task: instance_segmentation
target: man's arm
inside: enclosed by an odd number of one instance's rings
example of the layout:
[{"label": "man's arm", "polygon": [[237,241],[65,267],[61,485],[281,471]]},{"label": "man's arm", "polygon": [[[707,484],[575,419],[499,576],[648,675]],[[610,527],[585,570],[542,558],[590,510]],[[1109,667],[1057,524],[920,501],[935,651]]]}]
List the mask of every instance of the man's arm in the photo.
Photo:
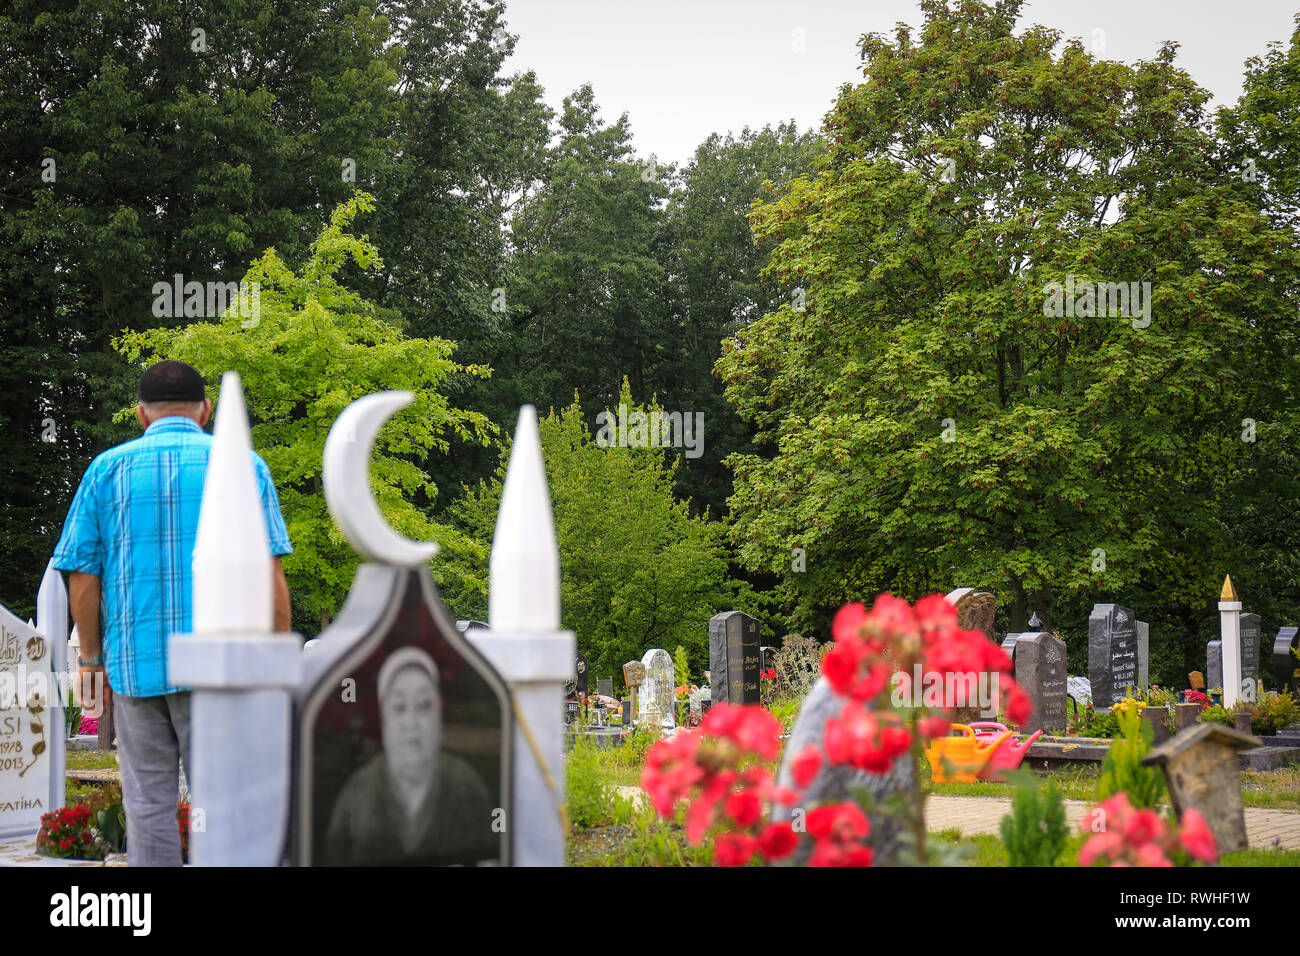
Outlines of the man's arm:
[{"label": "man's arm", "polygon": [[[97,575],[72,570],[69,574],[69,607],[80,638],[80,657],[88,659],[102,654],[100,623],[101,582]],[[103,663],[96,665],[78,666],[81,704],[89,716],[100,716],[110,704],[111,699]]]},{"label": "man's arm", "polygon": [[274,598],[273,629],[277,632],[291,632],[291,613],[290,596],[286,576],[279,556],[273,556],[273,594]]}]

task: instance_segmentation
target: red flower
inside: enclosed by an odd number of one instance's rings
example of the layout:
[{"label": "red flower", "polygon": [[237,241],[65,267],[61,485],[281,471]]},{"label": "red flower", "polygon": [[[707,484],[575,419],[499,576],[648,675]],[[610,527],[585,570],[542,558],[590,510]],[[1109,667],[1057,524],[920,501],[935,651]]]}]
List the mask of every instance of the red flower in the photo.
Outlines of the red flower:
[{"label": "red flower", "polygon": [[715,859],[720,866],[742,866],[750,861],[758,847],[757,841],[747,835],[735,833],[728,833],[719,837],[715,845]]},{"label": "red flower", "polygon": [[1218,860],[1217,842],[1203,817],[1196,809],[1188,809],[1184,814],[1181,821],[1182,831],[1179,838],[1181,845],[1191,857],[1205,863],[1212,863]]},{"label": "red flower", "polygon": [[747,828],[758,822],[762,812],[762,805],[758,796],[751,787],[734,793],[727,798],[725,812],[739,827]]},{"label": "red flower", "polygon": [[832,634],[837,644],[844,642],[856,637],[866,622],[867,616],[865,606],[859,602],[854,602],[841,607],[837,613],[832,625]]},{"label": "red flower", "polygon": [[781,859],[790,855],[797,848],[798,838],[789,822],[769,824],[758,839],[759,849],[765,858],[769,860]]},{"label": "red flower", "polygon": [[822,761],[821,753],[815,744],[809,744],[803,749],[795,760],[792,769],[794,783],[801,789],[806,789],[813,781],[821,767]]}]

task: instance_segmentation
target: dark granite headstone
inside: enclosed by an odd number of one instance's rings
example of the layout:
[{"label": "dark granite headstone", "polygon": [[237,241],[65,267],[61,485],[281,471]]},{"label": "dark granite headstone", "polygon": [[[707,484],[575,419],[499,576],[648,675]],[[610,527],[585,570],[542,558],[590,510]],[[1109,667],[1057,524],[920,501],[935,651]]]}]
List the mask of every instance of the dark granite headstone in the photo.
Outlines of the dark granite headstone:
[{"label": "dark granite headstone", "polygon": [[1222,689],[1223,685],[1222,652],[1222,644],[1221,639],[1215,639],[1207,642],[1206,688]]},{"label": "dark granite headstone", "polygon": [[1257,683],[1260,677],[1260,661],[1261,627],[1260,615],[1248,612],[1240,615],[1241,663],[1241,676],[1243,683],[1248,680]]},{"label": "dark granite headstone", "polygon": [[1017,641],[1023,634],[1018,632],[1009,634],[1005,637],[1001,643],[1002,648],[1012,662],[1014,673],[1015,653],[1015,649]]},{"label": "dark granite headstone", "polygon": [[[912,782],[912,765],[908,759],[899,759],[887,774],[873,774],[845,766],[829,766],[826,762],[823,738],[826,721],[839,715],[846,700],[835,695],[825,678],[819,678],[805,698],[786,746],[776,783],[794,789],[793,763],[809,743],[821,748],[823,763],[821,769],[803,794],[804,806],[792,808],[779,804],[773,805],[772,820],[776,822],[793,819],[793,810],[802,810],[804,814],[820,803],[856,801],[858,790],[865,789],[872,795],[874,806],[878,808],[892,795],[909,792]],[[902,844],[902,825],[897,814],[883,813],[878,809],[867,813],[872,827],[868,840],[874,855],[873,865],[884,866],[896,864]],[[796,863],[806,862],[812,850],[806,839],[792,859]]]},{"label": "dark granite headstone", "polygon": [[1098,709],[1107,708],[1127,696],[1129,687],[1137,688],[1139,680],[1136,620],[1132,610],[1117,604],[1096,604],[1089,618],[1089,677],[1092,690],[1094,707]]},{"label": "dark granite headstone", "polygon": [[1281,627],[1278,632],[1273,645],[1273,663],[1275,680],[1279,690],[1289,689],[1294,696],[1300,699],[1300,659],[1293,654],[1293,650],[1300,650],[1300,627]]},{"label": "dark granite headstone", "polygon": [[623,727],[630,727],[633,722],[632,700],[628,699],[620,701],[620,714]]},{"label": "dark granite headstone", "polygon": [[760,646],[760,670],[766,672],[774,667],[774,663],[773,659],[778,650],[777,648],[769,646]]},{"label": "dark granite headstone", "polygon": [[1021,729],[1027,734],[1037,730],[1062,731],[1067,727],[1066,700],[1066,647],[1063,641],[1048,632],[1022,633],[1016,642],[1015,679],[1030,698],[1033,707],[1030,719]]},{"label": "dark granite headstone", "polygon": [[298,865],[509,865],[512,781],[513,704],[509,687],[493,666],[457,628],[447,614],[427,567],[407,568],[364,563],[359,570],[342,612],[304,661],[305,673],[297,709],[292,855]]},{"label": "dark granite headstone", "polygon": [[1135,621],[1137,640],[1138,664],[1139,678],[1139,687],[1144,695],[1148,687],[1149,667],[1149,623],[1142,621]]},{"label": "dark granite headstone", "polygon": [[597,690],[597,694],[601,696],[613,697],[614,691],[614,683],[612,678],[597,678],[596,682]]},{"label": "dark granite headstone", "polygon": [[565,693],[567,698],[584,697],[588,694],[588,663],[586,657],[580,652],[575,652],[574,675],[565,683]]},{"label": "dark granite headstone", "polygon": [[759,670],[760,666],[760,621],[740,611],[730,611],[714,615],[709,622],[710,670],[713,702],[725,701],[736,704],[755,704],[760,702]]},{"label": "dark granite headstone", "polygon": [[576,682],[576,691],[579,696],[586,696],[588,692],[588,662],[586,657],[581,652],[577,652],[575,660]]}]

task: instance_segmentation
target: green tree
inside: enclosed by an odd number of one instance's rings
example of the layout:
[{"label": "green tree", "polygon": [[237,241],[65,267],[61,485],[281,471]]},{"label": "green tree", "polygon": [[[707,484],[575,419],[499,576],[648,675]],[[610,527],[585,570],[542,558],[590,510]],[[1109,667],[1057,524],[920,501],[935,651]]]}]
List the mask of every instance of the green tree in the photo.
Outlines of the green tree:
[{"label": "green tree", "polygon": [[247,397],[253,442],[273,473],[294,552],[283,560],[294,602],[296,625],[309,635],[338,609],[352,581],[359,560],[328,515],[320,479],[325,438],[338,415],[356,398],[386,389],[409,389],[417,397],[378,434],[371,471],[373,489],[383,515],[400,532],[415,539],[437,541],[441,548],[432,570],[452,607],[486,587],[482,566],[487,554],[483,544],[426,516],[436,489],[421,464],[429,451],[448,452],[452,440],[487,443],[493,430],[481,414],[452,407],[438,386],[454,373],[486,375],[486,369],[460,366],[451,359],[453,345],[442,339],[410,339],[375,314],[373,305],[338,282],[337,276],[346,263],[362,271],[382,268],[375,249],[365,236],[350,236],[347,229],[357,215],[374,207],[368,194],[360,193],[337,208],[297,274],[271,249],[252,265],[244,279],[260,286],[260,315],[250,317],[230,309],[218,322],[201,321],[178,329],[155,329],[124,333],[117,346],[133,363],[146,364],[165,358],[189,361],[215,386],[224,370],[239,371]]},{"label": "green tree", "polygon": [[179,273],[196,280],[237,281],[251,259],[271,245],[293,260],[304,254],[326,211],[352,191],[339,174],[341,156],[372,167],[384,150],[382,132],[393,120],[396,51],[386,49],[388,22],[359,0],[328,4],[217,0],[195,7],[156,0],[78,0],[55,4],[17,0],[0,11],[0,159],[6,185],[0,192],[0,235],[9,254],[0,273],[0,364],[7,386],[0,398],[0,534],[7,545],[0,560],[3,601],[18,610],[29,607],[78,479],[93,454],[131,435],[129,426],[113,427],[110,414],[130,399],[136,382],[109,343],[126,328],[178,325],[177,319],[152,315],[153,285]]},{"label": "green tree", "polygon": [[[579,649],[588,657],[591,674],[616,674],[627,660],[640,659],[648,648],[684,646],[693,661],[707,660],[707,619],[718,611],[749,601],[748,589],[729,581],[723,530],[706,516],[691,516],[686,503],[673,498],[673,473],[678,464],[659,448],[606,446],[591,432],[575,394],[574,402],[561,413],[553,412],[540,421],[540,432],[552,501],[561,566],[561,606],[563,626],[575,632]],[[505,447],[496,477],[468,491],[452,508],[452,514],[471,539],[490,540],[494,529],[508,452]],[[626,382],[619,398],[631,411],[652,412],[658,407],[634,404]],[[487,605],[485,593],[473,613],[482,613]]]},{"label": "green tree", "polygon": [[[1222,492],[1254,452],[1240,437],[1242,418],[1271,419],[1270,408],[1249,409],[1255,367],[1264,367],[1294,384],[1296,367],[1268,354],[1294,337],[1297,258],[1292,235],[1278,231],[1223,176],[1204,122],[1207,97],[1175,63],[1172,45],[1134,66],[1093,58],[1083,46],[1039,25],[1015,29],[1021,3],[923,0],[925,21],[917,37],[901,24],[892,40],[870,34],[861,41],[865,82],[843,90],[825,124],[830,148],[815,173],[754,215],[756,235],[776,246],[767,275],[785,287],[807,289],[805,311],[786,303],[729,340],[718,366],[731,401],[754,426],[763,455],[735,455],[734,536],[746,567],[784,574],[783,595],[802,621],[825,615],[841,602],[890,588],[909,596],[977,582],[1001,593],[1011,630],[1022,630],[1031,604],[1049,614],[1074,599],[1109,600],[1145,582],[1172,600],[1200,605],[1231,545],[1222,518]],[[1092,282],[1150,283],[1150,296],[1121,303],[1127,315],[1100,314],[1095,300],[1064,302],[1064,287]],[[791,547],[806,549],[807,572],[789,573]]]},{"label": "green tree", "polygon": [[786,291],[759,279],[772,251],[756,246],[749,219],[754,203],[784,191],[793,179],[807,172],[824,145],[812,132],[800,133],[793,122],[756,131],[745,128],[739,136],[711,134],[697,149],[676,184],[666,208],[659,247],[666,278],[661,293],[669,310],[667,335],[657,353],[649,384],[667,408],[703,413],[708,435],[699,458],[686,460],[678,474],[678,491],[697,510],[724,516],[732,485],[724,461],[732,452],[751,451],[751,426],[741,420],[724,398],[722,385],[711,372],[724,340],[779,305]]},{"label": "green tree", "polygon": [[622,379],[627,376],[635,391],[646,394],[647,372],[666,339],[659,290],[664,274],[653,247],[672,170],[635,159],[626,114],[610,125],[602,124],[590,85],[565,98],[556,143],[549,152],[547,180],[515,210],[511,222],[512,255],[509,281],[502,286],[510,322],[510,334],[490,361],[501,383],[488,414],[501,423],[511,419],[520,404],[533,403],[541,409],[562,408],[576,383],[581,383],[591,407],[601,408],[616,401]]}]

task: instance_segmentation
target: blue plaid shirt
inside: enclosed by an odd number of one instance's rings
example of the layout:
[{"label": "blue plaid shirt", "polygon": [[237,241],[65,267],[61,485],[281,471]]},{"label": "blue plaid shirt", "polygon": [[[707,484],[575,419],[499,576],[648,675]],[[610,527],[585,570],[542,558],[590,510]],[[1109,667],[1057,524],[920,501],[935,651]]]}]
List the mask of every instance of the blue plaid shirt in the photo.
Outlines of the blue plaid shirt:
[{"label": "blue plaid shirt", "polygon": [[[129,696],[155,696],[183,689],[167,686],[167,639],[174,633],[189,633],[192,621],[192,558],[212,437],[191,419],[171,415],[151,423],[141,438],[118,445],[95,458],[85,473],[73,501],[52,560],[56,570],[85,572],[100,577],[102,646],[109,683],[114,692]],[[285,555],[292,551],[269,469],[257,453],[253,454],[272,555]]]}]

